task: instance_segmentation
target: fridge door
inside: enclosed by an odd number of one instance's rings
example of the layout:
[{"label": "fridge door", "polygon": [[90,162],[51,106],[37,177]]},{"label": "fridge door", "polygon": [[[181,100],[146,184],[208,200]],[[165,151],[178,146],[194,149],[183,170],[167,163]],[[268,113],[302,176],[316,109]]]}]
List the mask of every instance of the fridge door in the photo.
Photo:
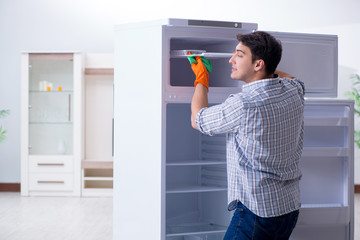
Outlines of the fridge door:
[{"label": "fridge door", "polygon": [[300,79],[305,83],[306,97],[337,97],[338,61],[338,39],[336,35],[305,34],[301,33],[269,32],[271,34],[279,40],[281,41],[283,49],[282,58],[280,64],[278,65],[278,69],[288,73]]}]

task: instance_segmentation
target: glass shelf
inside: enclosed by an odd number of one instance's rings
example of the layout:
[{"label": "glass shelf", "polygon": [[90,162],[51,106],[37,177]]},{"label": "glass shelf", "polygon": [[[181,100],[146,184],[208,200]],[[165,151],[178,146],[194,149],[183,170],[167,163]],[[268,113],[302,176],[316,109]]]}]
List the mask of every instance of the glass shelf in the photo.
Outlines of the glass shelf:
[{"label": "glass shelf", "polygon": [[235,54],[231,53],[215,52],[207,52],[200,50],[172,50],[170,54],[171,58],[186,58],[190,55],[186,54],[190,51],[191,52],[195,52],[190,56],[202,56],[208,58],[229,58],[233,56]]},{"label": "glass shelf", "polygon": [[225,191],[228,189],[225,187],[207,186],[185,186],[181,187],[172,187],[167,190],[166,193],[185,193],[202,192],[210,192],[221,191]]},{"label": "glass shelf", "polygon": [[169,167],[174,166],[194,166],[211,165],[222,165],[226,164],[226,161],[220,161],[222,160],[217,161],[207,160],[186,160],[184,161],[168,161],[166,165],[167,166]]},{"label": "glass shelf", "polygon": [[65,93],[73,93],[73,90],[64,90],[60,91],[56,90],[49,91],[35,90],[29,90],[29,93],[42,93],[51,94],[55,94],[60,93],[58,94]]},{"label": "glass shelf", "polygon": [[222,226],[210,223],[194,223],[192,224],[187,224],[171,225],[167,226],[167,232],[166,236],[168,237],[175,236],[196,235],[197,234],[206,234],[225,233],[227,229],[227,227],[226,226]]},{"label": "glass shelf", "polygon": [[71,121],[67,122],[29,122],[30,125],[43,124],[54,124],[54,125],[58,124],[62,125],[60,124],[73,124],[73,122]]}]

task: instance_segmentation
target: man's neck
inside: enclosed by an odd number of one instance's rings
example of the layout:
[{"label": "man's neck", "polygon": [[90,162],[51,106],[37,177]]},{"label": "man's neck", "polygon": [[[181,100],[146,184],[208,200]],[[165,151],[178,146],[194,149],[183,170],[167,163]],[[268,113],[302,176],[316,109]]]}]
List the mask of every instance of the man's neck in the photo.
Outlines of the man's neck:
[{"label": "man's neck", "polygon": [[274,78],[274,75],[272,74],[260,73],[259,71],[259,73],[254,75],[254,76],[251,80],[246,82],[247,83],[248,83],[260,80]]}]

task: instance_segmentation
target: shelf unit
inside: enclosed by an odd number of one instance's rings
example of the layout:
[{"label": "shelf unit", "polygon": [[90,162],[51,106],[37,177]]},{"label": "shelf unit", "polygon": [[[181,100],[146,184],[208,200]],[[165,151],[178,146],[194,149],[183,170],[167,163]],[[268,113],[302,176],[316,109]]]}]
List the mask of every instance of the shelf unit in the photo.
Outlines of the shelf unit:
[{"label": "shelf unit", "polygon": [[85,117],[84,122],[84,158],[82,162],[82,196],[112,196],[113,192],[113,76],[114,72],[113,67],[113,54],[86,54],[86,60],[84,81],[85,95],[84,113]]},{"label": "shelf unit", "polygon": [[113,162],[97,161],[91,161],[87,160],[82,162],[82,178],[83,183],[82,196],[112,196],[113,182]]},{"label": "shelf unit", "polygon": [[[146,238],[167,240],[212,239],[222,239],[229,223],[232,213],[227,211],[226,155],[225,136],[207,137],[192,129],[190,123],[190,104],[194,89],[193,85],[194,75],[185,56],[174,56],[171,51],[189,49],[199,49],[221,55],[210,59],[214,69],[210,76],[209,104],[217,104],[222,102],[231,94],[241,92],[242,83],[230,79],[231,67],[223,53],[232,53],[237,45],[236,34],[240,32],[250,32],[256,29],[256,24],[234,24],[245,28],[221,27],[224,22],[217,22],[217,26],[195,26],[186,21],[169,19],[165,21],[117,26],[115,36],[115,125],[114,200],[114,237],[119,239],[136,238],[141,239]],[[305,129],[304,148],[301,164],[303,175],[301,182],[301,198],[302,206],[298,223],[292,236],[294,240],[311,239],[336,240],[340,239],[353,240],[353,102],[333,99],[306,99],[304,122]],[[337,36],[293,33],[272,33],[283,43],[283,60],[280,64],[281,70],[300,76],[305,83],[307,97],[336,97],[337,75]],[[134,75],[138,70],[138,66],[133,66],[127,63],[137,61],[137,56],[132,54],[141,45],[144,34],[150,47],[142,50],[142,56],[153,60],[141,66],[141,71],[147,74]],[[148,223],[144,231],[136,231],[139,222],[134,218],[132,206],[142,206],[144,201],[146,195],[147,214],[142,219]],[[321,62],[321,71],[312,71],[317,62]],[[131,117],[123,118],[123,113],[131,113]],[[298,57],[293,65],[294,50]]]},{"label": "shelf unit", "polygon": [[81,111],[82,99],[82,53],[32,53],[28,52],[21,55],[21,77],[22,81],[21,102],[21,192],[22,196],[80,196],[80,169],[82,153],[81,137],[82,133],[81,125],[82,119]]}]

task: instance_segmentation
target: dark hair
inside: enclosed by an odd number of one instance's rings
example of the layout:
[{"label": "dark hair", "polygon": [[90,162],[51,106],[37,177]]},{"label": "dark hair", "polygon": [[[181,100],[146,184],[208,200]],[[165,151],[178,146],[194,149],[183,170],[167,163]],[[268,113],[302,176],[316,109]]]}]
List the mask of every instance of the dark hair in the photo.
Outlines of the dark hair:
[{"label": "dark hair", "polygon": [[282,49],[281,42],[268,33],[261,31],[257,31],[252,33],[247,34],[243,34],[239,33],[237,36],[238,41],[249,48],[252,54],[252,63],[256,60],[261,59],[265,62],[265,70],[267,74],[273,74],[275,71],[281,59]]}]

